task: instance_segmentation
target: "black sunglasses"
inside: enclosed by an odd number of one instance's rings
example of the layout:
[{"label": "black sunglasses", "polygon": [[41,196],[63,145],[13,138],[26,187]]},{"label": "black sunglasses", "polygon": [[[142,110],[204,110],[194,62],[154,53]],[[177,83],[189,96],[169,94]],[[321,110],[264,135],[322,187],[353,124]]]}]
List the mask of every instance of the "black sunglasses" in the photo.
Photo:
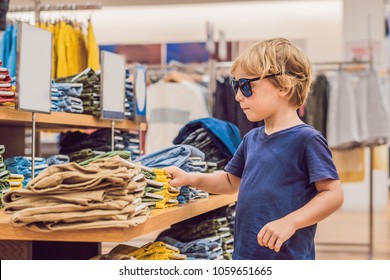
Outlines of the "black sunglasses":
[{"label": "black sunglasses", "polygon": [[[230,83],[233,91],[236,95],[238,93],[238,89],[240,89],[242,94],[246,97],[250,97],[252,94],[251,86],[250,83],[261,79],[261,77],[257,77],[255,78],[248,79],[244,78],[238,80],[232,79]],[[263,78],[264,79],[280,75],[280,73],[278,74],[272,74],[268,75]]]}]

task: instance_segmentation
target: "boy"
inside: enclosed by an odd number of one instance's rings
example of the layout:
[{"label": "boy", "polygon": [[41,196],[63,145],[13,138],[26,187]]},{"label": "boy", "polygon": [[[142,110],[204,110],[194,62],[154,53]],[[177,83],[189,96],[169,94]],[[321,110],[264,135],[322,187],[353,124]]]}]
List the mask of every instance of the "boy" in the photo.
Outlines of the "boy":
[{"label": "boy", "polygon": [[239,191],[236,212],[233,259],[315,259],[314,237],[317,223],[336,211],[343,203],[343,191],[326,141],[318,131],[302,122],[295,111],[304,104],[309,90],[311,79],[311,70],[309,61],[303,53],[286,39],[278,38],[258,43],[245,51],[234,61],[231,71],[235,78],[231,83],[236,99],[249,120],[254,122],[264,120],[265,126],[253,129],[245,135],[235,154],[223,172],[209,174],[195,173],[187,173],[176,167],[166,168],[172,177],[170,184],[174,186],[190,185],[208,192],[218,194],[229,194]]}]

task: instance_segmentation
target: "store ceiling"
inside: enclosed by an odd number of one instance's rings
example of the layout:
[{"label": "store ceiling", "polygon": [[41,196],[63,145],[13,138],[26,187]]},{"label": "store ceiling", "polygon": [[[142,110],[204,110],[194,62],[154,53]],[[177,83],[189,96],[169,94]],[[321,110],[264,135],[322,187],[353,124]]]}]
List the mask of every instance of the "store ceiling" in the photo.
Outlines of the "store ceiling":
[{"label": "store ceiling", "polygon": [[[235,2],[241,2],[256,1],[260,0],[247,0],[243,1],[233,0],[97,0],[93,1],[89,0],[73,0],[69,1],[59,0],[42,0],[41,3],[44,4],[58,4],[62,3],[67,4],[72,3],[76,4],[97,3],[101,4],[103,6],[116,6],[147,5],[184,4],[207,3]],[[10,5],[33,5],[34,0],[10,0]],[[281,0],[270,0],[273,1],[283,1]],[[287,0],[290,1],[295,1],[293,0]],[[268,0],[261,0],[266,1]]]}]

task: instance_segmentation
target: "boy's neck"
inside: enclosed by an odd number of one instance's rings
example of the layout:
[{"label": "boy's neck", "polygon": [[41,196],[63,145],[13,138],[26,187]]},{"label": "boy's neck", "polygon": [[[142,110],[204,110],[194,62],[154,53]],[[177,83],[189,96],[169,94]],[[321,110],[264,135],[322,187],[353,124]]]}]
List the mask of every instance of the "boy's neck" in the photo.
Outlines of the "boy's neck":
[{"label": "boy's neck", "polygon": [[294,110],[290,110],[275,114],[275,115],[269,118],[264,120],[265,126],[265,133],[269,135],[273,133],[299,125],[304,123],[299,117],[295,109]]}]

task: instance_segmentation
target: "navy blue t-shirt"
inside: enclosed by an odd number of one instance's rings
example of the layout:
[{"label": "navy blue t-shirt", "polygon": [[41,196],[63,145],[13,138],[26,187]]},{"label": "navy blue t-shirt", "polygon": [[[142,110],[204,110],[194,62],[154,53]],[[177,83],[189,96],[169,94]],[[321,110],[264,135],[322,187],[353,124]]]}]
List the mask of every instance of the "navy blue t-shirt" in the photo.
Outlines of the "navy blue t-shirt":
[{"label": "navy blue t-shirt", "polygon": [[326,179],[339,179],[327,142],[321,134],[310,125],[302,124],[267,135],[264,126],[254,129],[245,135],[233,158],[225,168],[227,172],[241,178],[241,182],[237,201],[234,237],[234,250],[233,259],[315,259],[314,237],[316,229],[316,225],[311,226],[297,230],[293,236],[282,245],[281,249],[278,253],[266,247],[260,246],[257,241],[257,235],[262,227],[267,223],[283,217],[307,204],[317,193],[314,183]]}]

